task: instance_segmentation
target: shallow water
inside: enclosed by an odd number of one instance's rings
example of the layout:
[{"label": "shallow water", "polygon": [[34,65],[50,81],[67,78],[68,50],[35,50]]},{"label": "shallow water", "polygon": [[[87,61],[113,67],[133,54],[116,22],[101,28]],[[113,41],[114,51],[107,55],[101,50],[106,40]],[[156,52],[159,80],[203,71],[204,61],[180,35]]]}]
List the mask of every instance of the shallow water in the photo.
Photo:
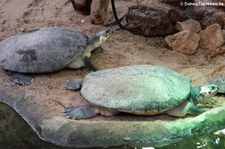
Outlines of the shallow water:
[{"label": "shallow water", "polygon": [[146,145],[141,145],[137,147],[125,146],[127,147],[115,147],[110,149],[224,149],[225,147],[225,135],[219,134],[206,134],[208,135],[190,136],[192,137],[183,138],[180,140],[179,141],[177,140],[172,143],[173,142],[165,142],[157,143]]},{"label": "shallow water", "polygon": [[171,144],[163,147],[160,147],[160,149],[172,149],[177,148],[186,149],[184,148],[193,149],[224,149],[225,147],[225,135],[207,134],[209,135],[195,136],[190,137],[183,139],[183,140],[176,143]]},{"label": "shallow water", "polygon": [[[0,148],[3,149],[59,149],[65,149],[67,148],[57,146],[51,143],[41,140],[25,121],[11,108],[7,105],[2,103],[0,103]],[[185,148],[192,149],[221,149],[225,148],[225,135],[219,134],[207,134],[209,135],[193,136],[189,137],[178,140],[174,140],[169,142],[163,142],[151,144],[141,144],[137,147],[138,146],[132,146],[112,147],[107,147],[110,149],[175,149],[173,148],[180,149],[187,149]]]}]

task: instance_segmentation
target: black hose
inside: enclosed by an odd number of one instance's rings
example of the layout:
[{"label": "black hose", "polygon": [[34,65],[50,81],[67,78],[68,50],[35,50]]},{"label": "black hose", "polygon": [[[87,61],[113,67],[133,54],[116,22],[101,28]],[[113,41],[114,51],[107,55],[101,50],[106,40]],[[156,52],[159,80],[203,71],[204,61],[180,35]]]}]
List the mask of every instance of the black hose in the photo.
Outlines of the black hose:
[{"label": "black hose", "polygon": [[126,29],[121,23],[117,15],[116,8],[115,9],[115,4],[114,0],[111,0],[112,9],[114,17],[117,23],[121,29],[125,29],[126,31]]}]

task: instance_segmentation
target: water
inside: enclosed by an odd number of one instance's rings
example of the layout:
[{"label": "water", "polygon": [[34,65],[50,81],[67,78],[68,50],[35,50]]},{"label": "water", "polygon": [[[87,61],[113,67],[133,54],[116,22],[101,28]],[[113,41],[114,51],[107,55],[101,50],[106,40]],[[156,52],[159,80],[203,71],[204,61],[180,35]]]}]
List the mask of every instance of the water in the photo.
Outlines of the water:
[{"label": "water", "polygon": [[176,143],[171,144],[163,147],[158,148],[160,149],[187,149],[185,148],[192,149],[224,149],[225,147],[225,135],[221,135],[209,134],[208,135],[196,136],[189,137],[184,139],[183,140]]},{"label": "water", "polygon": [[[48,142],[41,140],[25,121],[13,110],[8,106],[6,104],[0,103],[0,149],[65,149],[67,148],[60,147]],[[140,146],[131,146],[113,147],[109,147],[109,149],[224,149],[225,147],[225,135],[219,134],[207,134],[209,135],[193,136],[179,140],[175,140],[172,142],[164,142],[152,144],[140,144]]]}]

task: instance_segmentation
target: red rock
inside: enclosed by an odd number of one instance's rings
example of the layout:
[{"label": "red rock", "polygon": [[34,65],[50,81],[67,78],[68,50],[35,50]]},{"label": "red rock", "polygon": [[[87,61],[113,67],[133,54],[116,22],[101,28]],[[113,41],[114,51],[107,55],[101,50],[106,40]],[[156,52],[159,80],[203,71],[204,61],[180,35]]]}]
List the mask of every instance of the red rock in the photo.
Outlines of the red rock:
[{"label": "red rock", "polygon": [[189,19],[183,22],[177,22],[176,27],[175,25],[176,30],[180,31],[187,30],[192,31],[196,33],[197,33],[201,31],[201,26],[199,22],[195,20],[191,19]]},{"label": "red rock", "polygon": [[221,17],[223,20],[223,29],[225,29],[225,12],[219,11],[221,12],[217,12],[213,15]]},{"label": "red rock", "polygon": [[185,30],[180,32],[179,32],[175,34],[167,36],[165,39],[167,43],[173,50],[178,51],[182,53],[190,55],[195,53],[197,50],[198,45],[200,40],[200,35],[193,32],[191,31]]},{"label": "red rock", "polygon": [[207,59],[209,60],[214,57],[221,54],[225,53],[225,45],[222,46],[213,50],[210,50],[206,55]]},{"label": "red rock", "polygon": [[209,26],[206,29],[201,31],[200,34],[201,39],[200,42],[199,46],[204,49],[211,49],[211,50],[215,49],[219,47],[225,42],[223,33],[219,24],[213,24]]},{"label": "red rock", "polygon": [[166,37],[166,36],[174,33],[174,26],[169,19],[166,13],[166,12],[150,7],[140,5],[136,5],[130,7],[127,14],[126,15],[127,26],[126,26],[128,30],[135,34],[141,35],[149,37],[154,36],[161,36]]}]

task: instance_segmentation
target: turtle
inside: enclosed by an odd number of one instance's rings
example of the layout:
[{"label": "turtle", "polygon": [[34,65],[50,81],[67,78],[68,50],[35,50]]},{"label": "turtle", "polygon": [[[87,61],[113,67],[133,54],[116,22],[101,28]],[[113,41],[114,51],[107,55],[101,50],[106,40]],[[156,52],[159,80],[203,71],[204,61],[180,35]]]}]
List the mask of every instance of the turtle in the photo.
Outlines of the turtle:
[{"label": "turtle", "polygon": [[218,77],[209,81],[208,83],[212,84],[216,84],[218,87],[219,88],[218,91],[219,94],[225,94],[225,76],[222,76]]},{"label": "turtle", "polygon": [[67,106],[64,110],[64,115],[72,119],[86,119],[94,117],[99,114],[110,116],[118,114],[120,112],[124,112],[139,115],[155,115],[164,113],[176,117],[183,117],[188,114],[198,115],[208,110],[207,108],[202,108],[197,106],[198,102],[216,95],[218,88],[216,84],[207,84],[199,86],[191,86],[191,79],[171,69],[162,66],[148,65],[130,65],[121,67],[102,70],[90,73],[82,80],[78,79],[68,80],[66,85],[66,89],[75,90],[80,90],[81,95],[88,103],[88,104],[76,106]]},{"label": "turtle", "polygon": [[25,32],[19,33],[5,39],[0,42],[0,66],[5,70],[12,72],[12,80],[16,83],[20,85],[28,85],[33,82],[33,78],[25,74],[42,73],[47,73],[62,70],[60,69],[66,68],[77,69],[83,67],[87,67],[87,69],[95,71],[96,69],[90,61],[89,59],[93,50],[100,47],[104,42],[108,39],[110,30],[109,29],[103,30],[98,33],[90,38],[82,32],[66,28],[50,26],[51,27],[46,27],[38,28]]}]

